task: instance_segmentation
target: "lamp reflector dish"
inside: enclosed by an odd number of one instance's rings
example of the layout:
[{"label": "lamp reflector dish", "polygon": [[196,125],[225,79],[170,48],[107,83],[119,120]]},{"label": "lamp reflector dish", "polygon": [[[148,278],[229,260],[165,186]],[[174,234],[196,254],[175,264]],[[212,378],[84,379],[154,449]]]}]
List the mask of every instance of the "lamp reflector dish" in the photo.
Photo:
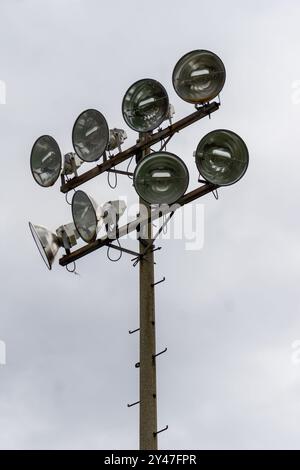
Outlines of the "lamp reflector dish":
[{"label": "lamp reflector dish", "polygon": [[58,237],[43,226],[34,225],[29,221],[29,226],[34,240],[41,255],[45,263],[49,270],[51,270],[54,260],[58,251],[62,244]]},{"label": "lamp reflector dish", "polygon": [[72,133],[72,140],[74,149],[77,155],[85,162],[92,162],[98,160],[103,154],[107,147],[109,140],[109,131],[107,122],[103,115],[99,111],[92,109],[88,109],[80,114],[75,122]]},{"label": "lamp reflector dish", "polygon": [[201,104],[210,101],[218,95],[222,89],[225,83],[226,73],[224,65],[220,58],[215,54],[206,50],[196,50],[186,54],[179,60],[175,66],[172,79],[174,88],[177,94],[185,101],[195,104]]},{"label": "lamp reflector dish", "polygon": [[249,161],[249,156],[247,147],[243,140],[238,135],[231,131],[227,130],[215,130],[204,136],[197,146],[196,153],[196,165],[201,175],[209,182],[221,186],[225,186],[233,184],[243,177],[247,169]]},{"label": "lamp reflector dish", "polygon": [[97,227],[98,223],[97,212],[97,206],[94,200],[88,196],[85,192],[79,190],[74,193],[72,201],[72,214],[74,223],[79,235],[84,241],[88,243],[95,240],[97,235]]},{"label": "lamp reflector dish", "polygon": [[62,157],[60,149],[54,138],[48,135],[43,135],[37,139],[33,146],[31,151],[30,162],[31,170],[33,177],[38,184],[43,187],[50,187],[56,182],[60,174],[62,165]]},{"label": "lamp reflector dish", "polygon": [[127,91],[123,99],[122,108],[123,117],[128,126],[134,130],[140,132],[148,132],[153,130],[159,126],[167,117],[169,109],[169,99],[166,90],[158,81],[151,79],[143,79],[134,83]]},{"label": "lamp reflector dish", "polygon": [[135,188],[140,197],[145,201],[151,204],[170,204],[176,201],[186,192],[189,182],[189,174],[185,163],[177,156],[172,153],[166,152],[155,152],[143,158],[138,164],[135,170],[133,179]]}]

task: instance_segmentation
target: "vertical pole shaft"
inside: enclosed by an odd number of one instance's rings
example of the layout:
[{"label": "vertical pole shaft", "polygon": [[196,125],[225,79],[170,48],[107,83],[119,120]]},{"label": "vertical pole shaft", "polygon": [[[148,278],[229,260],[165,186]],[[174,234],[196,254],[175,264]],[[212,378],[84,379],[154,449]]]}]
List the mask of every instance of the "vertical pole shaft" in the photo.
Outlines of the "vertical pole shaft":
[{"label": "vertical pole shaft", "polygon": [[[153,356],[156,352],[155,317],[154,272],[154,256],[153,251],[149,250],[145,259],[142,259],[139,264],[140,288],[140,421],[139,437],[141,450],[157,450],[157,409],[156,386],[156,365]],[[150,243],[152,239],[152,225],[150,221],[145,227],[141,227],[140,234],[140,253],[142,253],[146,244]],[[151,207],[140,199],[140,213],[145,213],[145,209],[150,214]],[[143,152],[142,158],[151,152],[149,148]],[[140,134],[140,139],[146,139],[147,135]]]}]

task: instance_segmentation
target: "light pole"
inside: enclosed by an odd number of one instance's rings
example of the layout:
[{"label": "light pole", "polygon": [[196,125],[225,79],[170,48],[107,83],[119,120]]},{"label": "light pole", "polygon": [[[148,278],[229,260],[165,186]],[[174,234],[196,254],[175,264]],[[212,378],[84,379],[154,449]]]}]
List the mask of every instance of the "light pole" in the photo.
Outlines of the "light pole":
[{"label": "light pole", "polygon": [[[209,133],[200,140],[195,153],[196,165],[200,175],[196,189],[188,192],[189,176],[185,163],[177,156],[166,151],[166,145],[176,133],[203,118],[209,116],[219,109],[220,103],[212,101],[220,92],[225,82],[225,68],[218,56],[206,50],[196,50],[185,55],[177,63],[173,72],[173,85],[177,94],[185,101],[195,105],[196,111],[172,124],[172,110],[166,90],[159,82],[151,79],[144,79],[134,83],[126,92],[122,104],[123,118],[129,126],[140,134],[136,144],[123,151],[121,147],[127,135],[122,129],[109,129],[104,117],[99,111],[90,109],[80,114],[73,127],[72,139],[75,153],[69,153],[63,157],[55,140],[47,135],[40,137],[33,146],[30,160],[33,177],[41,187],[50,187],[61,175],[61,191],[66,194],[73,189],[72,210],[73,222],[61,226],[53,233],[44,227],[30,224],[32,235],[49,270],[59,250],[63,247],[65,254],[58,260],[61,266],[68,266],[90,253],[103,247],[109,247],[134,256],[134,264],[139,266],[140,325],[134,332],[140,331],[140,358],[136,366],[140,372],[139,401],[127,406],[140,405],[139,432],[140,450],[154,450],[158,449],[157,434],[166,429],[157,430],[156,358],[163,352],[156,353],[155,316],[155,285],[161,281],[155,282],[154,269],[155,240],[177,209],[221,187],[236,183],[246,172],[249,158],[247,148],[242,139],[231,131],[220,129]],[[139,212],[136,219],[124,225],[118,223],[125,209],[123,201],[109,201],[101,206],[84,192],[74,189],[104,172],[108,172],[133,177],[134,186],[139,196]],[[136,232],[139,245],[138,253],[120,246],[119,239],[132,232]],[[134,173],[116,167],[135,155],[136,167]],[[95,162],[102,157],[102,163],[78,175],[82,163]],[[152,232],[152,222],[159,219],[166,217],[154,236]],[[86,244],[72,250],[80,237]],[[167,119],[170,123],[164,128],[160,127]],[[153,151],[152,147],[158,144],[160,149]],[[110,154],[113,149],[119,150],[114,154]],[[98,235],[105,226],[104,234]]]},{"label": "light pole", "polygon": [[[141,227],[139,245],[139,252],[142,257],[139,263],[139,280],[140,286],[139,290],[140,306],[140,378],[139,382],[140,392],[140,416],[139,421],[140,431],[139,435],[140,449],[154,450],[157,449],[157,403],[156,378],[156,362],[154,356],[156,352],[156,336],[155,313],[154,258],[154,254],[152,250],[148,251],[146,258],[142,256],[146,247],[152,244],[152,222],[150,221],[143,227]],[[151,207],[140,198],[140,214],[146,208],[149,218],[151,214]],[[150,153],[150,148],[146,147],[143,151],[141,157],[144,158]],[[140,142],[147,141],[147,137],[140,133]]]}]

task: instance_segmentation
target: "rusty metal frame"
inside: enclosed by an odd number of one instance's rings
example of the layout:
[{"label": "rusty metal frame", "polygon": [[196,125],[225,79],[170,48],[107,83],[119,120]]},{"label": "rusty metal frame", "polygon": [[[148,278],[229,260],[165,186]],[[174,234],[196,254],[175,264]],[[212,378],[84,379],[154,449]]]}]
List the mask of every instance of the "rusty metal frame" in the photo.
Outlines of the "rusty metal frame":
[{"label": "rusty metal frame", "polygon": [[61,192],[66,193],[72,189],[73,189],[101,174],[111,169],[135,155],[155,144],[173,135],[186,127],[211,114],[219,109],[220,105],[217,101],[204,105],[195,112],[163,129],[158,131],[150,136],[142,142],[138,140],[137,144],[124,151],[120,152],[93,168],[78,176],[76,176],[63,183],[60,188]]},{"label": "rusty metal frame", "polygon": [[[133,221],[118,228],[114,237],[108,237],[107,235],[81,247],[78,249],[63,256],[59,261],[60,266],[65,266],[105,246],[107,246],[114,241],[124,236],[133,231],[137,230],[139,225],[147,223],[151,220],[153,221],[160,218],[164,214],[168,213],[168,211],[161,212],[161,208],[157,208],[152,210],[150,218],[138,217]],[[172,212],[188,203],[205,195],[217,189],[218,186],[208,183],[186,194],[177,201],[175,205],[170,206],[169,212]]]}]

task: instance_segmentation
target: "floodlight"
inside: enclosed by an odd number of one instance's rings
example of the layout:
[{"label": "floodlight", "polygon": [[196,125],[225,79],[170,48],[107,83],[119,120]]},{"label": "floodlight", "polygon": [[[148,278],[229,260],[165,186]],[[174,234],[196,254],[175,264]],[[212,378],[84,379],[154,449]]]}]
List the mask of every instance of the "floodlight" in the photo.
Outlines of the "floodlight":
[{"label": "floodlight", "polygon": [[72,200],[72,214],[74,223],[77,230],[80,236],[84,241],[88,243],[95,240],[97,236],[98,228],[98,223],[102,214],[102,212],[99,205],[89,196],[84,192],[79,190],[74,193]]},{"label": "floodlight", "polygon": [[72,213],[74,224],[79,235],[84,241],[88,243],[95,240],[100,229],[103,223],[105,224],[106,231],[117,227],[119,219],[125,211],[126,207],[126,203],[122,200],[110,201],[100,205],[90,196],[80,190],[75,192],[72,201]]},{"label": "floodlight", "polygon": [[172,79],[174,88],[177,94],[185,101],[195,104],[201,104],[210,101],[218,95],[222,89],[225,83],[226,73],[224,65],[220,58],[215,54],[206,50],[195,50],[186,54],[179,60],[175,66]]},{"label": "floodlight", "polygon": [[62,165],[62,157],[60,149],[54,138],[48,135],[43,135],[37,139],[33,146],[31,151],[30,162],[31,170],[33,177],[38,184],[43,187],[49,187],[53,185],[59,177]]},{"label": "floodlight", "polygon": [[44,226],[34,225],[29,221],[29,226],[33,237],[39,251],[45,263],[49,270],[51,270],[53,263],[59,249],[63,247],[68,250],[77,243],[78,234],[73,223],[66,224],[61,226],[56,230],[56,234],[43,227]]},{"label": "floodlight", "polygon": [[107,148],[107,150],[113,150],[117,147],[120,153],[121,151],[121,146],[127,138],[127,135],[125,131],[121,129],[116,128],[109,130],[109,142]]},{"label": "floodlight", "polygon": [[80,114],[75,122],[72,133],[72,139],[74,150],[81,159],[86,162],[92,162],[97,160],[102,156],[105,151],[109,141],[109,130],[107,122],[103,115],[98,111],[94,109],[88,109]]},{"label": "floodlight", "polygon": [[159,126],[167,117],[169,110],[169,99],[166,90],[158,81],[151,79],[143,79],[134,83],[127,91],[123,99],[122,108],[123,117],[128,126],[134,130],[140,132],[148,132],[153,130]]},{"label": "floodlight", "polygon": [[247,147],[243,140],[238,135],[231,131],[227,130],[215,130],[204,136],[198,145],[195,154],[197,167],[201,175],[209,182],[221,186],[225,186],[230,185],[238,181],[245,173],[247,169],[249,160],[249,156]]},{"label": "floodlight", "polygon": [[109,232],[109,231],[117,228],[120,217],[123,215],[127,207],[125,201],[121,200],[115,200],[113,201],[109,201],[105,203],[101,206],[102,210],[102,215],[105,226],[106,231]]},{"label": "floodlight", "polygon": [[133,179],[135,188],[140,197],[145,201],[151,204],[170,204],[176,201],[186,192],[189,182],[189,176],[187,168],[184,162],[177,156],[172,153],[162,151],[153,153],[143,158],[138,164],[135,170]]},{"label": "floodlight", "polygon": [[89,162],[97,161],[102,156],[106,150],[111,151],[118,147],[119,153],[121,150],[121,146],[127,138],[127,134],[124,130],[115,128],[111,130],[109,130],[107,122],[104,116],[98,111],[94,109],[88,109],[80,114],[76,120],[73,128],[72,137],[73,146],[77,155],[82,161]]},{"label": "floodlight", "polygon": [[75,174],[77,177],[77,170],[84,162],[78,157],[76,153],[72,152],[70,152],[64,155],[64,161],[62,173],[64,175],[68,175]]}]

